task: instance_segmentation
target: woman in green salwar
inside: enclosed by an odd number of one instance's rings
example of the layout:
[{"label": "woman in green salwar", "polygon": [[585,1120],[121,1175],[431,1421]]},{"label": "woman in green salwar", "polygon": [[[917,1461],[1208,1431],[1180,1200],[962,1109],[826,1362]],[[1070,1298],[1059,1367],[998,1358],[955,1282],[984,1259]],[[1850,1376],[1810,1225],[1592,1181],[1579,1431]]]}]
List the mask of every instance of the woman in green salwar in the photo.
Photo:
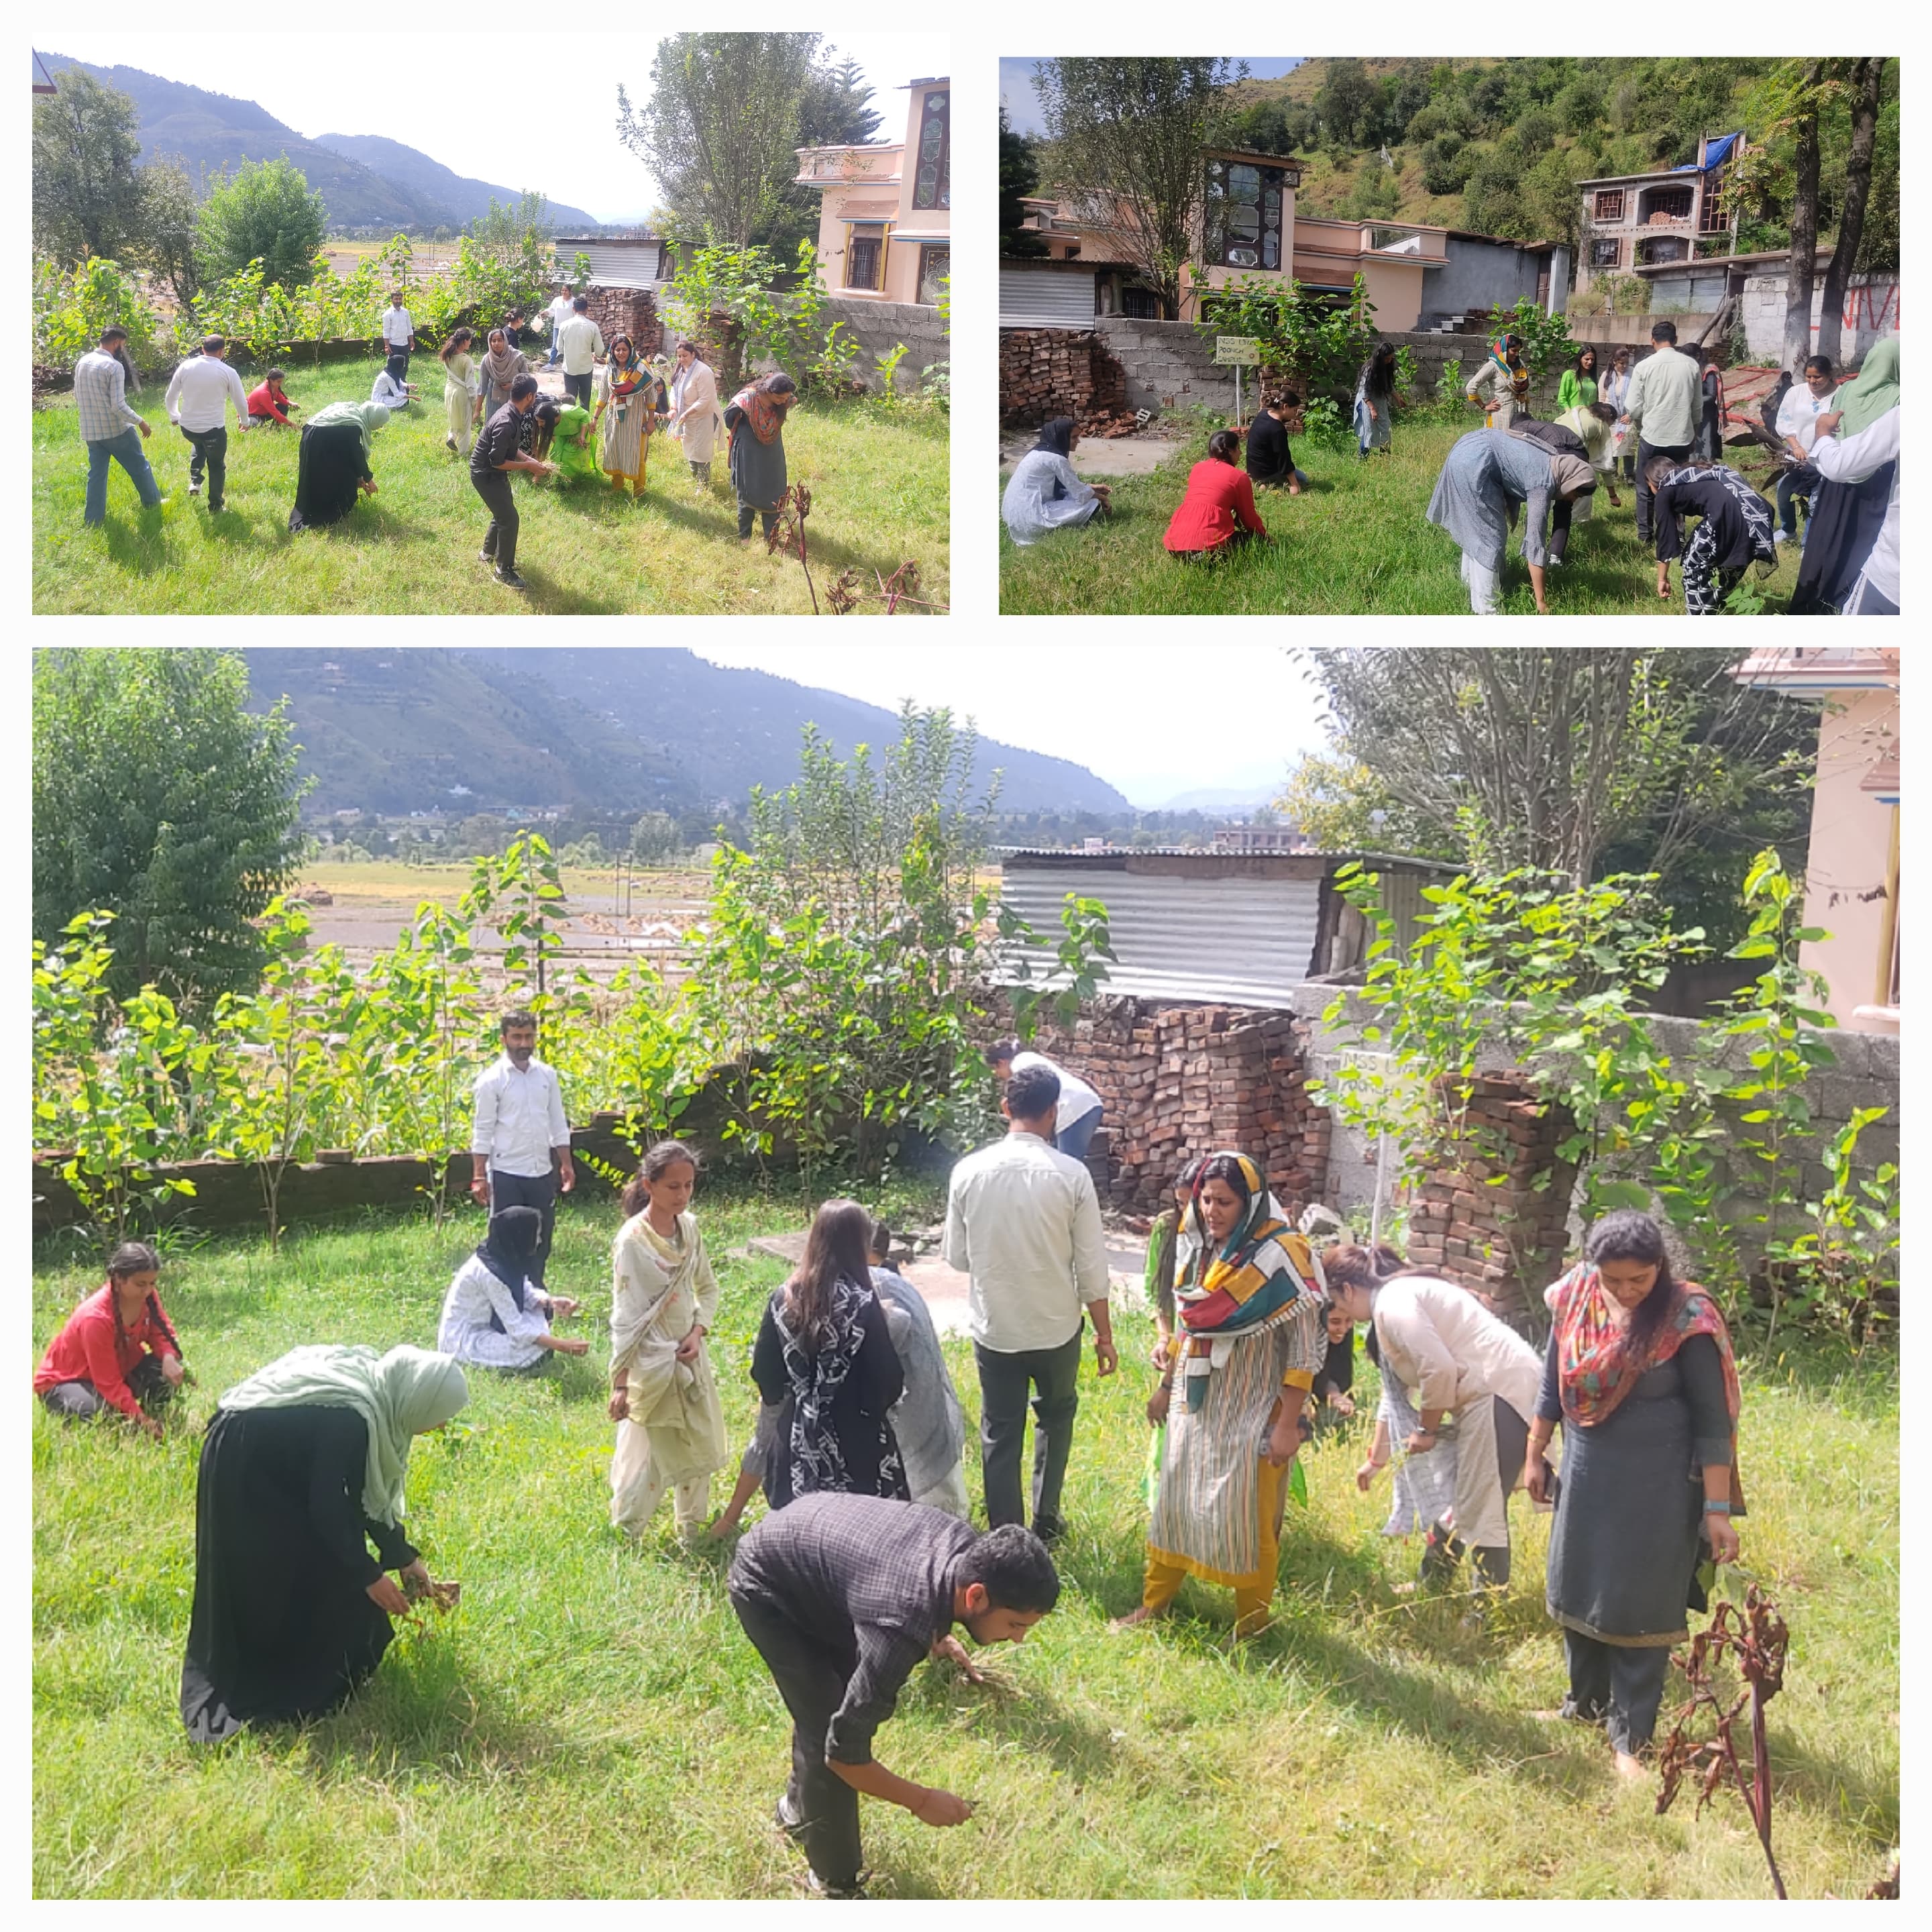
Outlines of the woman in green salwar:
[{"label": "woman in green salwar", "polygon": [[539,448],[535,453],[556,465],[557,484],[561,488],[576,482],[594,480],[598,474],[598,458],[592,413],[568,396],[560,403],[548,398],[538,407]]}]

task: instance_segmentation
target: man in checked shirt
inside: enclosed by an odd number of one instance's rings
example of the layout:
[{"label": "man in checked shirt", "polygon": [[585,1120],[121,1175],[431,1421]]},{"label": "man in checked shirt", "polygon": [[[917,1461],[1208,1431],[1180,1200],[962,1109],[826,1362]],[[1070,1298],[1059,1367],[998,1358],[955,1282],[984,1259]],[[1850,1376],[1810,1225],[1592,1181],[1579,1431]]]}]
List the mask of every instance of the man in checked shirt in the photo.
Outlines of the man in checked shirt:
[{"label": "man in checked shirt", "polygon": [[84,522],[95,527],[104,523],[110,464],[118,461],[134,484],[144,508],[158,508],[165,503],[140,443],[152,434],[149,424],[132,409],[125,398],[126,368],[123,358],[128,331],[116,325],[104,329],[98,347],[81,357],[75,368],[74,388],[80,431],[88,453],[88,472],[84,505]]}]

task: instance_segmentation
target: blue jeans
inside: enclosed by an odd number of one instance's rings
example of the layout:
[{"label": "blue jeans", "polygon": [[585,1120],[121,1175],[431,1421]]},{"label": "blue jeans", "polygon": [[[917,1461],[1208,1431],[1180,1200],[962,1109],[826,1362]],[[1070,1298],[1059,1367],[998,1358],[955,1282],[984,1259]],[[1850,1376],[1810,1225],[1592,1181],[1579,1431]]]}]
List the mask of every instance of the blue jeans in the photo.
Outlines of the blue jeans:
[{"label": "blue jeans", "polygon": [[1054,1147],[1076,1160],[1084,1162],[1102,1117],[1102,1109],[1096,1106],[1055,1133]]},{"label": "blue jeans", "polygon": [[1782,472],[1777,478],[1774,488],[1778,520],[1788,538],[1798,536],[1796,501],[1802,500],[1806,506],[1807,531],[1814,493],[1824,479],[1809,464]]},{"label": "blue jeans", "polygon": [[89,469],[84,507],[84,521],[91,526],[104,522],[110,461],[118,461],[131,479],[143,505],[152,507],[159,502],[161,496],[142,447],[140,431],[130,425],[114,437],[87,442]]}]

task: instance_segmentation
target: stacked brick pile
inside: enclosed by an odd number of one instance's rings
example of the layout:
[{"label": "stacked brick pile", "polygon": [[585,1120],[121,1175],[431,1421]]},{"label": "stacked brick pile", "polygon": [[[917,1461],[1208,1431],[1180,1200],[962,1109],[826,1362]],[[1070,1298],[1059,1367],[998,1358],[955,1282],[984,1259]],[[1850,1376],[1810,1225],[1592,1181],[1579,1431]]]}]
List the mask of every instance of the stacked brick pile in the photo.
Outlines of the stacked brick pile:
[{"label": "stacked brick pile", "polygon": [[628,336],[640,354],[649,358],[664,348],[664,331],[651,294],[645,290],[614,287],[584,290],[587,301],[587,314],[596,324],[607,345],[620,335]]},{"label": "stacked brick pile", "polygon": [[1544,1107],[1520,1075],[1506,1072],[1475,1079],[1462,1135],[1432,1161],[1417,1191],[1408,1220],[1408,1258],[1493,1297],[1504,1317],[1520,1320],[1561,1272],[1567,1243],[1566,1222],[1576,1168],[1558,1159],[1556,1150],[1573,1129],[1564,1109]]},{"label": "stacked brick pile", "polygon": [[1116,1206],[1150,1214],[1168,1206],[1174,1174],[1192,1157],[1227,1148],[1247,1153],[1264,1166],[1274,1190],[1292,1214],[1324,1191],[1329,1152],[1330,1119],[1307,1094],[1304,1042],[1293,1016],[1274,1011],[1218,1006],[1162,1006],[1124,998],[1097,1000],[1070,1029],[1043,1024],[1036,1049],[1093,1084],[1106,1104],[1102,1137],[1094,1150],[1106,1160],[1103,1191]]},{"label": "stacked brick pile", "polygon": [[1010,329],[1001,332],[999,371],[1000,419],[1003,427],[1033,428],[1060,415],[1073,417],[1083,435],[1108,437],[1131,434],[1136,425],[1126,398],[1124,371],[1095,332],[1053,329]]}]

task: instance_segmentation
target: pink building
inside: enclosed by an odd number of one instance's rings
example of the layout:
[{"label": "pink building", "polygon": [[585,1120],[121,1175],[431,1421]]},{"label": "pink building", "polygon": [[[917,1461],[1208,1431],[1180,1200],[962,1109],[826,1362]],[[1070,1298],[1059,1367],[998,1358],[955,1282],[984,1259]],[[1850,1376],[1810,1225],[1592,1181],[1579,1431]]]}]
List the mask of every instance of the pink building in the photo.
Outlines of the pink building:
[{"label": "pink building", "polygon": [[1854,1030],[1896,1034],[1900,1022],[1900,817],[1899,647],[1842,645],[1756,649],[1735,674],[1739,681],[1815,700],[1822,709],[1806,879],[1805,922],[1829,936],[1801,947],[1801,964],[1823,976],[1829,988],[1828,1006],[1840,1026]]},{"label": "pink building", "polygon": [[905,134],[895,143],[800,148],[797,184],[819,190],[822,196],[818,248],[821,278],[828,290],[842,296],[934,306],[950,272],[950,80],[940,76],[910,82]]}]

